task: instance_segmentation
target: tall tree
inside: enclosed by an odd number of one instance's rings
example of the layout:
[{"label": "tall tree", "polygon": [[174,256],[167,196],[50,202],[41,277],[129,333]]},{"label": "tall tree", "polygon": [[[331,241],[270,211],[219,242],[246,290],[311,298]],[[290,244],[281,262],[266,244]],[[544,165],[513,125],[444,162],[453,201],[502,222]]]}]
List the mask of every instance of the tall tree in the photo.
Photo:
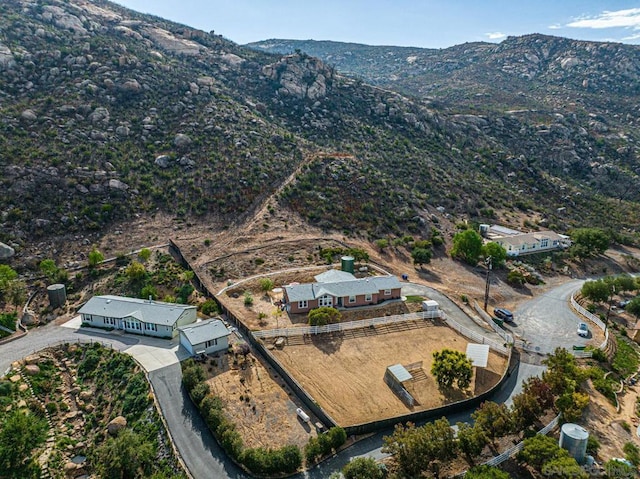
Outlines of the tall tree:
[{"label": "tall tree", "polygon": [[451,251],[451,256],[455,258],[461,259],[474,267],[478,262],[482,252],[482,246],[483,240],[479,233],[471,229],[469,229],[456,234],[453,239],[453,247]]},{"label": "tall tree", "polygon": [[501,267],[506,263],[507,253],[506,249],[499,244],[495,242],[489,242],[482,246],[481,253],[484,258],[491,257],[492,265],[494,267]]},{"label": "tall tree", "polygon": [[430,249],[422,248],[414,248],[411,253],[412,258],[414,263],[420,266],[430,263],[432,256],[432,252]]},{"label": "tall tree", "polygon": [[610,242],[610,236],[603,230],[596,228],[579,228],[572,231],[570,235],[573,243],[571,250],[574,255],[580,258],[586,258],[602,254],[608,249]]},{"label": "tall tree", "polygon": [[150,473],[155,454],[154,448],[152,444],[139,434],[129,429],[124,429],[119,432],[117,437],[107,439],[96,451],[96,469],[101,478],[112,479],[118,479],[144,477]]},{"label": "tall tree", "polygon": [[485,401],[480,406],[472,415],[476,425],[486,432],[491,440],[508,433],[512,430],[513,423],[511,414],[506,405],[497,403],[490,401]]},{"label": "tall tree", "polygon": [[4,473],[9,473],[7,477],[13,477],[13,473],[19,473],[24,463],[30,456],[32,450],[44,442],[46,435],[47,423],[34,414],[25,414],[21,411],[15,411],[8,414],[0,429],[0,472],[0,476]]},{"label": "tall tree", "polygon": [[431,372],[435,377],[440,388],[447,389],[452,388],[454,381],[460,389],[468,389],[472,378],[473,370],[472,362],[464,353],[449,349],[442,350],[433,352],[433,356],[434,360],[432,365]]}]

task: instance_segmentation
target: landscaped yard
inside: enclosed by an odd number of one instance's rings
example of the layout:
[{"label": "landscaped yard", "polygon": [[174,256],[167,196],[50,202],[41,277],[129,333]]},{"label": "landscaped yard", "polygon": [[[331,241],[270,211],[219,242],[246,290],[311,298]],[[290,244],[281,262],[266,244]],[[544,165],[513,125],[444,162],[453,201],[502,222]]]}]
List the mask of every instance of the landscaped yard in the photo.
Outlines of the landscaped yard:
[{"label": "landscaped yard", "polygon": [[[441,323],[434,324],[431,320],[414,323],[414,328],[389,332],[381,328],[350,331],[341,336],[324,335],[309,339],[305,344],[302,337],[292,338],[282,350],[274,349],[273,354],[289,372],[336,422],[343,427],[433,408],[484,392],[497,383],[507,367],[507,357],[490,352],[488,368],[475,374],[468,392],[464,394],[459,392],[445,396],[439,390],[430,372],[433,352],[446,348],[465,352],[469,341]],[[414,396],[419,404],[412,409],[407,408],[384,382],[383,377],[387,367],[399,363],[405,365],[423,360],[422,373],[415,375],[416,379],[406,387]]]}]

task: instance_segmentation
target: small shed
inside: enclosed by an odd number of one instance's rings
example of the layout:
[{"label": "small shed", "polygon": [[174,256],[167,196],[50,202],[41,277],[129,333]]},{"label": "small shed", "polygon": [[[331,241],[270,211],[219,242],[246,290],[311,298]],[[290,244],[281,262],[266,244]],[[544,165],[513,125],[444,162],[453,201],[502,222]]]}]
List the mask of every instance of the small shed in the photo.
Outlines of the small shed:
[{"label": "small shed", "polygon": [[199,322],[190,324],[179,328],[180,343],[191,355],[204,354],[208,354],[228,350],[228,337],[231,333],[220,319],[210,319]]},{"label": "small shed", "polygon": [[415,400],[405,388],[403,383],[411,381],[413,377],[409,371],[401,364],[395,364],[397,365],[388,366],[384,375],[384,381],[401,400],[409,407],[413,407]]}]

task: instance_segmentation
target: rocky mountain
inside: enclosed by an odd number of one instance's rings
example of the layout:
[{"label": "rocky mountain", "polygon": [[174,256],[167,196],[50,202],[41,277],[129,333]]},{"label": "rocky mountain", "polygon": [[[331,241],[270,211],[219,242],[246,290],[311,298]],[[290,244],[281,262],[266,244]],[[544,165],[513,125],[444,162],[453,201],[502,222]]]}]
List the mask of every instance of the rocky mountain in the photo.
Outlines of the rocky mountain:
[{"label": "rocky mountain", "polygon": [[[523,101],[511,103],[509,109],[479,107],[489,93],[477,91],[462,85],[467,72],[476,67],[469,50],[488,58],[496,46],[478,45],[456,47],[465,68],[452,66],[441,74],[451,86],[453,96],[433,99],[402,88],[380,88],[340,74],[331,64],[300,52],[283,56],[240,46],[217,35],[138,13],[102,0],[6,0],[0,6],[0,240],[20,252],[37,240],[101,230],[115,222],[164,210],[184,219],[206,219],[213,227],[226,228],[245,221],[265,202],[286,212],[297,213],[314,225],[372,237],[407,231],[427,235],[443,214],[474,220],[498,219],[514,223],[524,215],[561,230],[581,223],[633,229],[638,225],[638,175],[634,57],[624,47],[595,44],[600,52],[615,48],[620,67],[599,83],[576,76],[567,88],[549,72],[587,68],[584,51],[556,69],[541,52],[537,62],[548,66],[531,80],[524,79],[525,66],[511,74]],[[605,108],[614,85],[628,101],[623,112]],[[557,103],[539,101],[533,81],[543,82]],[[571,98],[581,88],[586,88],[584,105]],[[499,84],[487,70],[485,77],[487,88]],[[536,38],[509,40],[534,46]]]}]

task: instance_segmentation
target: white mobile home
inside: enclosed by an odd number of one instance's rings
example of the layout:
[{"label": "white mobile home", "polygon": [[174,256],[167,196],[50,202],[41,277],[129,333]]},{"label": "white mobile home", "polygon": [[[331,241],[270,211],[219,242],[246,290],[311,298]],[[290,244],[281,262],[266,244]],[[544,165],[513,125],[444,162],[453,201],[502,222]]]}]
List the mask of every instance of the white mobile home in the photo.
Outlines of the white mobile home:
[{"label": "white mobile home", "polygon": [[79,311],[84,325],[93,327],[122,330],[128,332],[150,336],[172,338],[176,336],[178,332],[177,327],[196,322],[196,307],[192,306],[161,302],[134,298],[106,295],[104,296],[95,296],[82,306]]},{"label": "white mobile home", "polygon": [[231,333],[220,319],[210,319],[180,327],[179,329],[180,339],[180,343],[191,355],[202,354],[209,354],[228,350],[228,337]]}]

